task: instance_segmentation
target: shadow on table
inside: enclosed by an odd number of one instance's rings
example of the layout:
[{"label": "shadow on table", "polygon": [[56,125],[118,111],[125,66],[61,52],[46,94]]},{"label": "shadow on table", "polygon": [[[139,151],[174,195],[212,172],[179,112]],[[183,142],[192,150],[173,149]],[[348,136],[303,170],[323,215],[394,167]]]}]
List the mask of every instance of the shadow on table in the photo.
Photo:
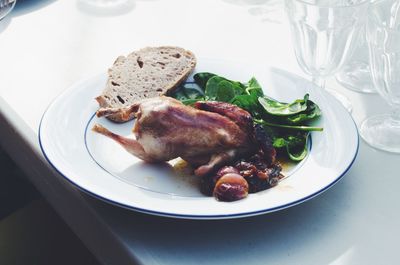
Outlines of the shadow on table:
[{"label": "shadow on table", "polygon": [[38,191],[29,183],[21,169],[17,166],[0,146],[0,213],[0,224],[3,218],[25,206],[32,201],[40,198]]}]

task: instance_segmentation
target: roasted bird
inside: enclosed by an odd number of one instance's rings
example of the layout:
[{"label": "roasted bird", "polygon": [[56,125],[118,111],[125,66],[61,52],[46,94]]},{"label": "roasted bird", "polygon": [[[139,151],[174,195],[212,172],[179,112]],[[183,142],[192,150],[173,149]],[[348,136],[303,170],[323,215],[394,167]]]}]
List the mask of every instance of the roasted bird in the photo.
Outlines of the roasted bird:
[{"label": "roasted bird", "polygon": [[246,111],[229,103],[206,101],[198,101],[193,107],[187,106],[172,98],[162,96],[144,100],[139,103],[123,109],[103,109],[97,112],[98,117],[117,114],[121,116],[136,116],[136,121],[133,128],[134,139],[115,134],[97,123],[93,128],[94,131],[111,138],[123,146],[128,152],[141,159],[148,162],[155,162],[168,161],[175,158],[180,157],[196,168],[194,174],[202,177],[201,191],[208,195],[213,194],[218,200],[229,201],[239,200],[246,197],[248,193],[260,191],[276,185],[279,180],[283,177],[280,173],[281,167],[275,160],[276,153],[269,135],[258,125],[254,126],[251,115]]},{"label": "roasted bird", "polygon": [[103,110],[98,116],[112,115],[117,111],[122,112],[126,115],[135,114],[136,118],[133,130],[136,139],[129,138],[115,134],[98,124],[93,127],[94,131],[111,138],[123,146],[128,152],[145,161],[150,162],[168,161],[175,158],[180,157],[196,168],[195,175],[203,176],[236,159],[254,153],[258,147],[255,141],[252,117],[248,112],[236,106],[221,102],[197,102],[193,107],[187,106],[172,98],[162,96],[144,100],[124,110]]}]

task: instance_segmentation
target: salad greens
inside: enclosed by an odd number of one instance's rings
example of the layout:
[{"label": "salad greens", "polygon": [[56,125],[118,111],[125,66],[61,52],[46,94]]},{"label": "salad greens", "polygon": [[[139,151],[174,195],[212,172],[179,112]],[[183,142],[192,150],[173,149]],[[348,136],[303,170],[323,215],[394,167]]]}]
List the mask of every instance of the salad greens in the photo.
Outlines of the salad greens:
[{"label": "salad greens", "polygon": [[308,93],[301,99],[297,99],[290,103],[280,102],[264,95],[262,88],[254,76],[246,83],[231,80],[213,73],[205,72],[194,74],[194,82],[190,83],[186,83],[177,89],[172,96],[187,105],[191,105],[198,101],[216,101],[227,102],[238,106],[246,110],[252,115],[254,123],[259,124],[272,136],[273,141],[273,145],[278,151],[287,155],[291,160],[300,161],[306,157],[308,149],[308,142],[310,131],[323,131],[321,127],[310,126],[309,123],[321,116],[321,111],[317,104],[310,100]]}]

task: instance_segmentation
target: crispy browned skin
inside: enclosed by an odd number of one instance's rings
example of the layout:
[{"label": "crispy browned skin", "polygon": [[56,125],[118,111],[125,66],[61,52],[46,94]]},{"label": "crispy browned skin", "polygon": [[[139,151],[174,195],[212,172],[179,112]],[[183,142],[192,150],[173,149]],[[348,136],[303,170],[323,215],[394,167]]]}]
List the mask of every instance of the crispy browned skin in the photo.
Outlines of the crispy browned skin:
[{"label": "crispy browned skin", "polygon": [[226,103],[212,102],[201,102],[196,105],[198,109],[184,105],[177,100],[167,97],[158,97],[144,100],[136,106],[132,107],[131,111],[135,112],[137,119],[133,129],[136,140],[129,139],[112,133],[100,125],[96,125],[93,130],[109,137],[121,144],[127,151],[148,162],[167,161],[179,157],[198,167],[195,172],[196,175],[206,175],[217,166],[227,163],[239,155],[249,152],[252,148],[253,134],[248,123],[252,118],[246,111]]},{"label": "crispy browned skin", "polygon": [[195,108],[206,111],[211,112],[217,113],[228,118],[241,128],[251,134],[253,127],[253,121],[251,115],[246,111],[234,105],[227,103],[223,102],[211,101],[199,101],[194,104]]}]

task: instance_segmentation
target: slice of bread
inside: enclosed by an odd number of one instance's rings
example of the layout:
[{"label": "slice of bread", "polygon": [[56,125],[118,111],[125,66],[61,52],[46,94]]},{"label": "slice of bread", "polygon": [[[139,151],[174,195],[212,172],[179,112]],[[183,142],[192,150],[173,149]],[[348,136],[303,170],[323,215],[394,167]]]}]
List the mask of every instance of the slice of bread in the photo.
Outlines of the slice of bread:
[{"label": "slice of bread", "polygon": [[181,83],[186,80],[195,67],[196,63],[196,59],[193,53],[182,48],[169,46],[162,46],[160,47],[149,47],[133,52],[126,57],[122,56],[118,57],[108,72],[108,80],[105,88],[101,95],[96,98],[100,106],[97,116],[105,116],[109,113],[113,113],[106,117],[116,122],[124,122],[134,118],[133,114],[128,117],[123,113],[125,109],[143,99],[155,97],[162,95],[167,95],[175,89]]}]

